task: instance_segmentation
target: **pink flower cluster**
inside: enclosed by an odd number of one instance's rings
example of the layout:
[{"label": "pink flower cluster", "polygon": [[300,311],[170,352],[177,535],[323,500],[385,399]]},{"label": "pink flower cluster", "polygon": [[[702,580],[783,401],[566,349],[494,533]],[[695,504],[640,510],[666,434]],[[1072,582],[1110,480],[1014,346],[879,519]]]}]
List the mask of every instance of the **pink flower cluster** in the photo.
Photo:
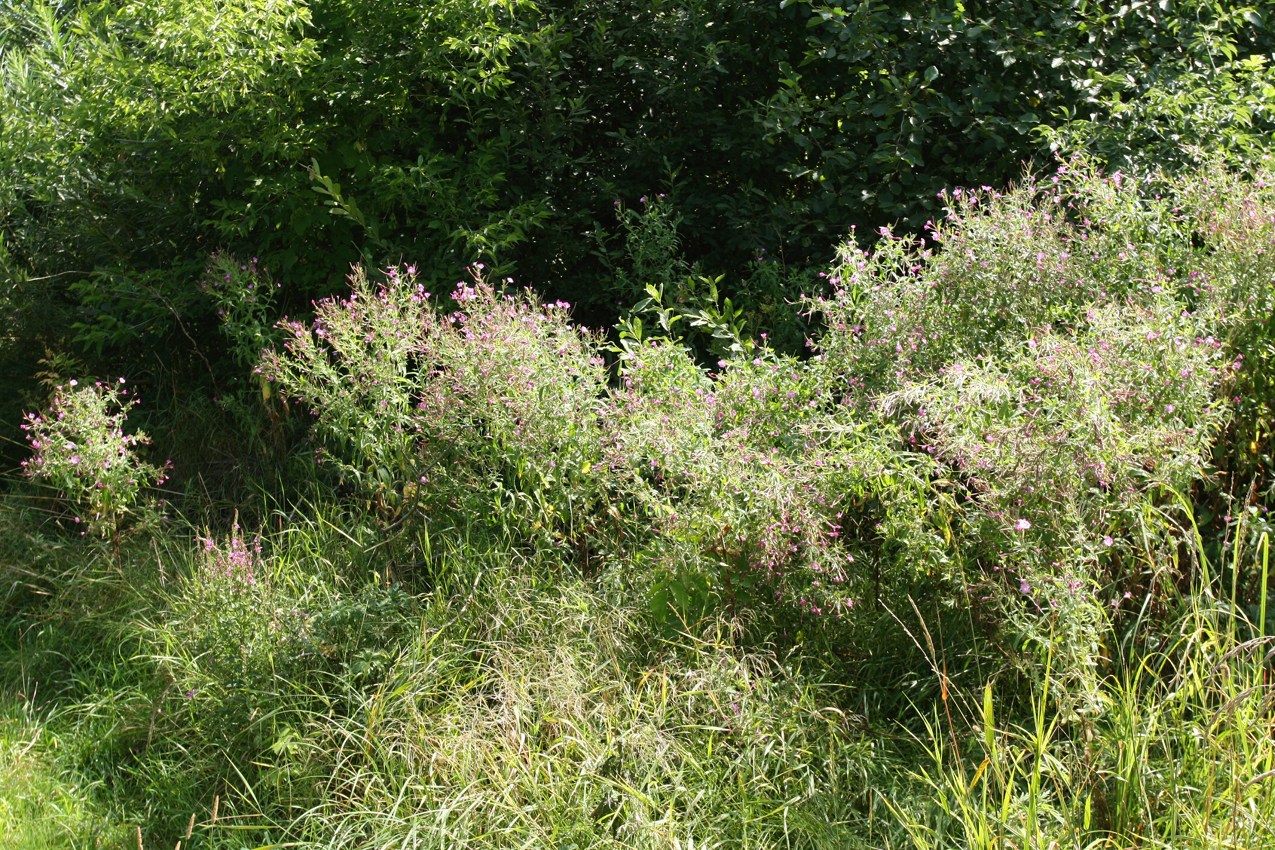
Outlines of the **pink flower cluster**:
[{"label": "pink flower cluster", "polygon": [[205,581],[227,588],[235,592],[247,592],[256,586],[261,579],[262,549],[260,536],[248,541],[236,523],[228,539],[220,541],[208,536],[201,539],[202,550],[201,575]]}]

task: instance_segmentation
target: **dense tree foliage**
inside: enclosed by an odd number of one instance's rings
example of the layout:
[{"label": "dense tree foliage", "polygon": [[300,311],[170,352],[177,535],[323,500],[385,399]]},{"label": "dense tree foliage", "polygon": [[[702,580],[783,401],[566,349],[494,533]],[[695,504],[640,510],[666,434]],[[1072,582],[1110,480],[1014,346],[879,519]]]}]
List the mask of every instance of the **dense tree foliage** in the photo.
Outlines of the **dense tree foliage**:
[{"label": "dense tree foliage", "polygon": [[412,260],[430,277],[449,282],[475,259],[613,318],[615,294],[607,282],[624,262],[615,204],[666,191],[682,219],[686,253],[739,289],[758,250],[798,267],[823,260],[851,225],[920,224],[937,212],[936,192],[947,185],[1003,182],[1049,157],[1049,146],[1087,147],[1118,161],[1129,154],[1126,141],[1161,140],[1156,157],[1220,133],[1242,157],[1273,124],[1265,99],[1273,40],[1258,9],[1216,0],[1136,4],[1112,11],[1096,3],[723,2],[719,0],[446,0],[439,2],[123,0],[69,3],[23,0],[1,10],[0,185],[4,268],[26,299],[71,309],[55,323],[92,347],[158,339],[208,311],[194,284],[213,248],[260,256],[294,297],[333,290],[354,260]]}]

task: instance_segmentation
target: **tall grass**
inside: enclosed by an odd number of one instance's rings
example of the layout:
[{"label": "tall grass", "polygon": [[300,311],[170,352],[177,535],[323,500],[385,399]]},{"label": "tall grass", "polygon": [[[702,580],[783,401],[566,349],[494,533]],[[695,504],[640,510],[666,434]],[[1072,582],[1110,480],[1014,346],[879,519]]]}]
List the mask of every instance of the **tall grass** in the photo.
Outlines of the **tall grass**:
[{"label": "tall grass", "polygon": [[[962,709],[955,724],[936,716],[926,719],[924,739],[929,759],[915,774],[928,792],[909,804],[891,804],[917,850],[944,848],[1075,848],[1079,849],[1268,847],[1275,841],[1275,704],[1275,638],[1265,632],[1266,605],[1261,603],[1256,623],[1228,596],[1220,574],[1198,549],[1193,553],[1200,568],[1189,590],[1173,601],[1173,612],[1154,625],[1142,614],[1135,617],[1100,685],[1101,711],[1066,722],[1048,676],[1033,696],[1025,722],[997,717],[994,685],[988,682],[978,702],[973,694],[952,696]],[[1264,533],[1246,561],[1227,564],[1232,574],[1253,571],[1259,575],[1263,601],[1269,585],[1269,537]]]},{"label": "tall grass", "polygon": [[[274,585],[261,599],[307,607],[315,621],[308,650],[275,631],[280,649],[258,675],[251,701],[231,687],[186,694],[182,678],[229,670],[197,650],[189,621],[174,615],[206,565],[201,544],[135,550],[126,562],[132,590],[108,569],[89,613],[81,582],[46,589],[42,607],[10,612],[4,663],[9,672],[0,777],[8,847],[135,846],[140,827],[144,846],[223,847],[628,847],[1202,848],[1267,846],[1275,823],[1275,693],[1265,605],[1251,618],[1232,600],[1230,575],[1251,573],[1262,592],[1269,589],[1269,536],[1229,550],[1232,561],[1220,570],[1195,546],[1195,580],[1157,617],[1133,609],[1109,637],[1098,711],[1084,716],[1066,709],[1061,681],[1048,674],[1024,705],[1003,675],[971,688],[941,674],[934,701],[917,704],[917,721],[855,715],[856,689],[821,661],[742,642],[743,630],[725,614],[689,624],[673,639],[651,632],[643,614],[585,582],[553,579],[562,567],[531,562],[501,541],[471,530],[431,544],[432,593],[396,596],[365,554],[376,538],[353,538],[329,512],[319,521],[264,535],[259,576]],[[164,583],[139,582],[163,561]]]},{"label": "tall grass", "polygon": [[345,721],[320,726],[305,755],[324,765],[320,802],[293,826],[309,847],[417,846],[422,847],[680,847],[722,844],[738,847],[820,847],[846,844],[859,814],[846,798],[861,796],[873,749],[816,683],[760,654],[740,653],[715,622],[708,633],[650,649],[648,658],[635,653],[632,619],[582,589],[565,587],[548,594],[515,595],[486,613],[487,628],[428,630],[404,652],[384,685],[367,694]]}]

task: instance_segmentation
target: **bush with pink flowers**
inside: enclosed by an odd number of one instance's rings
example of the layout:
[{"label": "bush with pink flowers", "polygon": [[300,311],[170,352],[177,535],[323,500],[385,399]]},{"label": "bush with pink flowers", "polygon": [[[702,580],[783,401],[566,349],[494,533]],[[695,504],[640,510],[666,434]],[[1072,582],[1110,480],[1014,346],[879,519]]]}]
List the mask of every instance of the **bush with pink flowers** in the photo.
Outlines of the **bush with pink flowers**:
[{"label": "bush with pink flowers", "polygon": [[668,304],[658,284],[620,326],[614,374],[607,373],[598,339],[571,323],[567,307],[492,286],[480,270],[443,300],[429,294],[410,269],[390,269],[379,284],[356,272],[349,297],[319,302],[314,323],[288,322],[285,347],[266,356],[261,371],[312,410],[331,457],[368,500],[395,518],[413,506],[435,528],[443,516],[477,518],[523,542],[570,552],[576,564],[645,595],[657,611],[691,618],[714,607],[840,624],[859,603],[881,603],[924,580],[944,594],[974,598],[978,612],[1044,652],[1058,633],[1074,651],[1053,661],[1078,673],[1095,658],[1107,598],[1164,582],[1139,571],[1132,540],[1174,539],[1165,513],[1204,473],[1217,435],[1228,421],[1240,358],[1236,343],[1262,333],[1268,227],[1260,191],[1209,194],[1208,174],[1169,189],[1077,162],[1045,181],[948,193],[948,216],[918,242],[886,235],[871,253],[844,245],[827,291],[806,303],[823,325],[805,358],[782,357],[747,332],[714,285],[686,290]]},{"label": "bush with pink flowers", "polygon": [[117,542],[129,519],[147,513],[146,489],[166,480],[166,466],[157,466],[142,459],[136,450],[151,443],[146,433],[124,431],[129,412],[137,403],[121,377],[114,385],[105,382],[83,383],[73,380],[56,388],[48,408],[42,413],[27,413],[23,426],[34,455],[23,464],[28,476],[54,486],[77,513],[75,521],[84,523],[93,534]]},{"label": "bush with pink flowers", "polygon": [[350,296],[318,302],[314,322],[285,321],[286,338],[282,349],[266,353],[260,372],[311,411],[331,458],[347,480],[387,518],[400,518],[405,511],[477,512],[559,544],[577,522],[594,480],[589,471],[600,458],[599,404],[607,381],[596,340],[570,324],[565,303],[544,304],[528,293],[501,293],[474,268],[474,278],[440,299],[427,290],[411,269],[390,269],[378,284],[360,270],[352,276]]}]

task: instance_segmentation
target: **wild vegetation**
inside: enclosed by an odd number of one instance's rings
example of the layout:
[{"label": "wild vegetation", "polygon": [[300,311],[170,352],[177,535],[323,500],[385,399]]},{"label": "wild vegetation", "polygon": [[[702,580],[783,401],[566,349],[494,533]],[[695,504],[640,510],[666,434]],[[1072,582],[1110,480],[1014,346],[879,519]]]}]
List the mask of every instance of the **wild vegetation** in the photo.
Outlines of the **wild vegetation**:
[{"label": "wild vegetation", "polygon": [[1262,8],[1198,1],[1106,10],[996,4],[621,2],[28,2],[0,9],[0,247],[14,439],[0,507],[0,848],[636,847],[1081,849],[1275,847],[1275,629],[1269,621],[1275,260],[1271,45]]}]

